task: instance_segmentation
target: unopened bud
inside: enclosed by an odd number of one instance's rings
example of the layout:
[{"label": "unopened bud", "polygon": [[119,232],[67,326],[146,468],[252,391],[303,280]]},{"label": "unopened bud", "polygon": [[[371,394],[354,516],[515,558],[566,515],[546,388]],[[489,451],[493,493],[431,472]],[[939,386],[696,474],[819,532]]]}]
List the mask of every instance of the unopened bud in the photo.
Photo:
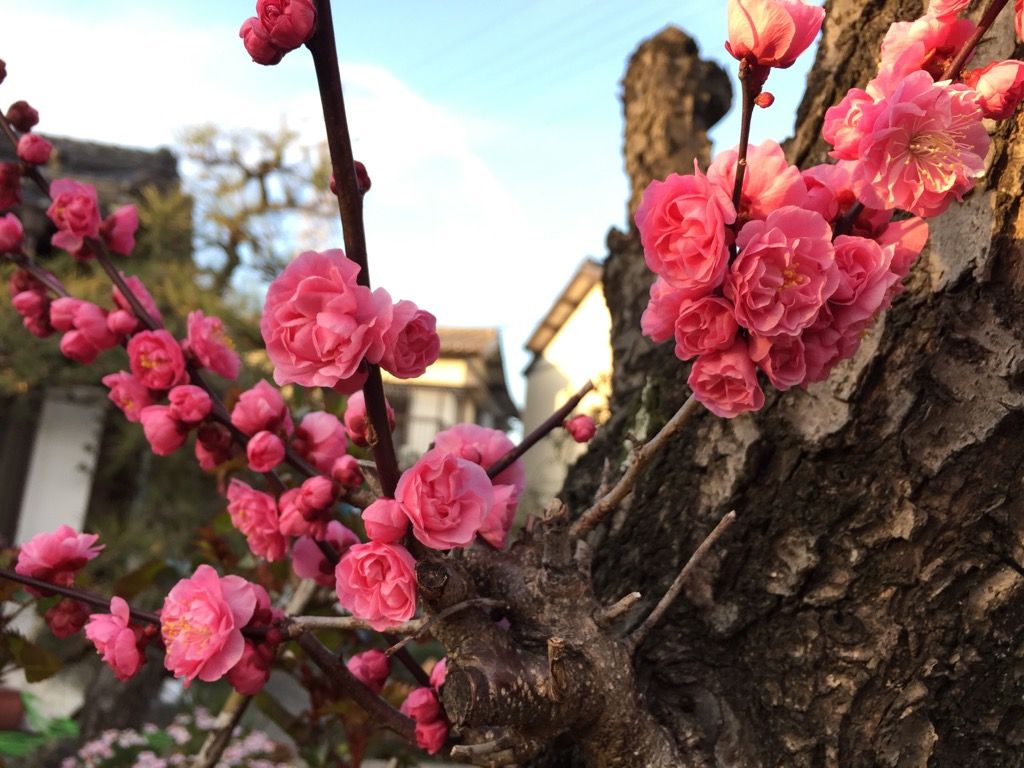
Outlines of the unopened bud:
[{"label": "unopened bud", "polygon": [[4,60],[0,59],[0,84],[5,80],[7,72],[6,69],[6,64]]},{"label": "unopened bud", "polygon": [[757,106],[765,109],[771,106],[774,102],[775,98],[773,94],[767,91],[762,91],[755,99],[754,101]]},{"label": "unopened bud", "polygon": [[354,161],[354,168],[359,191],[364,194],[371,189],[371,181],[366,168],[362,162],[358,161]]},{"label": "unopened bud", "polygon": [[25,132],[30,131],[39,121],[39,115],[38,111],[31,107],[26,101],[21,100],[13,103],[9,108],[6,115],[7,119],[18,131]]}]

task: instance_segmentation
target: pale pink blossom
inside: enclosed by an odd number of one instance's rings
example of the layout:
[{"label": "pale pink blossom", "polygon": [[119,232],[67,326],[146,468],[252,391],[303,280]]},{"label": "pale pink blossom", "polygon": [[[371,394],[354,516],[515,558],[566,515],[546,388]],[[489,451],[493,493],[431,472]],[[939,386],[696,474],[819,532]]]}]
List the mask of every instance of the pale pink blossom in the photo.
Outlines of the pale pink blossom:
[{"label": "pale pink blossom", "polygon": [[423,722],[417,722],[415,728],[415,736],[417,745],[431,755],[435,754],[441,750],[448,739],[449,725],[444,719],[439,719]]},{"label": "pale pink blossom", "polygon": [[649,302],[641,317],[641,327],[643,334],[656,343],[661,343],[673,337],[675,321],[678,315],[681,303],[686,299],[688,291],[673,287],[662,278],[657,277],[649,290]]},{"label": "pale pink blossom", "polygon": [[728,249],[732,236],[727,227],[735,221],[736,215],[729,194],[710,182],[695,164],[693,175],[669,175],[664,182],[655,180],[646,187],[635,217],[648,267],[672,286],[685,291],[688,296],[701,296],[714,290],[722,281],[728,262]]},{"label": "pale pink blossom", "polygon": [[60,639],[65,639],[78,633],[85,625],[89,618],[89,612],[87,606],[76,600],[68,598],[64,598],[45,612],[44,619],[54,636]]},{"label": "pale pink blossom", "polygon": [[[298,577],[313,580],[324,586],[331,587],[335,586],[335,567],[325,556],[315,540],[308,536],[299,536],[294,543],[291,556],[293,570]],[[326,527],[324,538],[333,548],[340,558],[349,548],[360,543],[359,537],[352,531],[336,520],[331,520]]]},{"label": "pale pink blossom", "polygon": [[52,334],[54,330],[49,318],[50,301],[44,293],[34,290],[28,290],[15,294],[12,300],[12,305],[15,310],[22,318],[23,326],[33,334],[40,338],[44,338]]},{"label": "pale pink blossom", "polygon": [[349,672],[375,693],[379,694],[382,690],[390,673],[390,660],[381,650],[372,649],[367,651],[353,655],[346,663]]},{"label": "pale pink blossom", "polygon": [[215,316],[207,316],[199,309],[188,314],[186,349],[202,366],[229,380],[235,380],[240,372],[241,364],[240,357],[231,340],[227,335],[222,320]]},{"label": "pale pink blossom", "polygon": [[141,409],[153,404],[149,390],[146,386],[127,371],[121,371],[104,376],[101,382],[109,388],[108,399],[118,407],[124,414],[128,421],[137,423],[140,419]]},{"label": "pale pink blossom", "polygon": [[135,205],[126,205],[117,209],[102,222],[100,229],[100,233],[108,249],[115,254],[126,256],[131,254],[136,245],[135,236],[139,224],[137,210]]},{"label": "pale pink blossom", "polygon": [[737,340],[729,350],[712,352],[699,356],[694,363],[688,378],[688,383],[695,398],[716,415],[725,418],[732,418],[742,413],[759,410],[764,405],[764,394],[757,380],[756,370],[743,341]]},{"label": "pale pink blossom", "polygon": [[441,708],[435,692],[432,687],[420,687],[411,691],[400,706],[400,711],[418,723],[434,721],[441,717]]},{"label": "pale pink blossom", "polygon": [[175,418],[170,407],[163,405],[151,405],[141,409],[139,417],[146,438],[150,445],[152,451],[157,455],[166,456],[171,454],[184,444],[188,434],[187,426]]},{"label": "pale pink blossom", "polygon": [[24,133],[17,142],[17,156],[24,162],[30,165],[43,165],[48,162],[52,154],[53,146],[50,142],[37,134],[31,133]]},{"label": "pale pink blossom", "polygon": [[878,243],[883,246],[893,245],[894,249],[890,269],[901,279],[907,276],[913,264],[923,249],[928,239],[929,231],[927,222],[917,216],[893,222],[886,227],[876,238]]},{"label": "pale pink blossom", "polygon": [[[773,140],[765,140],[761,144],[748,146],[747,167],[743,180],[738,218],[742,222],[751,219],[762,219],[778,208],[789,205],[803,206],[807,195],[800,170],[788,162],[780,145]],[[708,178],[731,198],[734,186],[738,153],[735,148],[718,153],[708,170]]]},{"label": "pale pink blossom", "polygon": [[343,425],[335,415],[322,411],[314,411],[305,415],[300,422],[292,439],[292,445],[297,452],[322,472],[329,473],[332,469],[336,460],[346,453],[347,434]]},{"label": "pale pink blossom", "polygon": [[95,613],[91,615],[85,629],[85,635],[94,645],[104,661],[113,671],[118,680],[125,681],[132,677],[140,668],[144,660],[138,646],[139,638],[130,624],[130,613],[128,604],[121,597],[113,596],[110,602],[110,614]]},{"label": "pale pink blossom", "polygon": [[[370,425],[366,409],[364,396],[362,391],[356,391],[348,397],[343,418],[344,424],[350,438],[355,445],[362,446],[368,446],[368,430]],[[395,414],[390,404],[386,402],[387,415],[390,427],[393,431],[395,424]]]},{"label": "pale pink blossom", "polygon": [[[154,299],[140,279],[136,275],[127,276],[123,273],[119,274],[132,294],[138,301],[148,316],[157,323],[161,322],[162,317]],[[119,288],[115,285],[112,290],[113,299],[120,309],[134,314],[134,310],[127,298],[121,292]]]},{"label": "pale pink blossom", "polygon": [[[472,424],[457,424],[435,435],[434,445],[438,449],[478,464],[486,471],[514,448],[514,443],[501,431]],[[494,501],[491,513],[485,519],[478,534],[492,546],[499,549],[504,547],[513,521],[518,503],[526,484],[524,463],[519,458],[491,480],[494,492]]]},{"label": "pale pink blossom", "polygon": [[679,359],[686,360],[709,351],[725,349],[731,346],[738,331],[734,309],[731,303],[720,297],[709,296],[694,300],[686,300],[682,303],[674,325],[675,353]]},{"label": "pale pink blossom", "polygon": [[254,489],[243,481],[233,478],[229,484],[227,494],[228,505],[227,510],[234,527],[245,535],[250,550],[258,556],[271,562],[281,559],[287,548],[287,541],[279,530],[279,519],[277,502],[272,495]]},{"label": "pale pink blossom", "polygon": [[806,377],[806,366],[803,343],[800,336],[778,336],[771,338],[752,336],[748,344],[748,353],[755,364],[766,374],[773,386],[782,391],[803,383]]},{"label": "pale pink blossom", "polygon": [[346,488],[357,488],[364,482],[364,477],[358,461],[356,458],[350,455],[344,455],[336,459],[330,470],[331,477]]},{"label": "pale pink blossom", "polygon": [[989,137],[981,121],[982,115],[976,94],[965,86],[934,83],[926,72],[913,72],[904,79],[892,94],[866,110],[861,119],[864,131],[853,181],[859,198],[866,205],[873,208],[897,208],[926,217],[942,213],[954,198],[958,200],[973,187],[975,178],[984,172],[984,160],[989,144]]},{"label": "pale pink blossom", "polygon": [[938,17],[943,17],[954,16],[966,10],[973,0],[930,0],[927,9],[928,14]]},{"label": "pale pink blossom", "polygon": [[[806,169],[801,173],[809,194],[803,207],[818,212],[831,224],[842,215],[850,211],[857,202],[857,197],[853,189],[853,173],[856,167],[856,162],[851,160],[842,160],[833,164],[819,164]],[[862,207],[851,226],[852,233],[863,236],[872,237],[882,232],[892,218],[892,211]]]},{"label": "pale pink blossom", "polygon": [[78,533],[68,525],[62,524],[53,531],[40,533],[20,546],[15,571],[20,574],[64,586],[70,586],[73,582],[75,574],[89,561],[95,558],[103,550],[105,545],[97,545],[98,534]]},{"label": "pale pink blossom", "polygon": [[274,45],[287,51],[297,48],[304,43],[312,36],[316,22],[316,10],[314,0],[257,0],[257,15],[260,23]]},{"label": "pale pink blossom", "polygon": [[728,40],[726,48],[734,58],[761,66],[784,68],[791,66],[795,61],[813,42],[821,27],[825,13],[823,8],[798,0],[728,0]]},{"label": "pale pink blossom", "polygon": [[857,88],[851,88],[838,104],[830,107],[826,110],[821,131],[824,139],[833,146],[833,150],[829,153],[831,157],[842,160],[857,160],[859,147],[865,131],[861,123],[865,108],[875,104],[875,98],[864,90]]},{"label": "pale pink blossom", "polygon": [[139,326],[139,321],[132,313],[118,309],[112,311],[107,314],[107,326],[111,333],[119,337],[128,335],[134,332]]},{"label": "pale pink blossom", "polygon": [[180,385],[173,388],[168,394],[168,398],[172,416],[187,425],[196,425],[209,415],[212,409],[212,401],[210,396],[203,388],[193,385]]},{"label": "pale pink blossom", "polygon": [[943,79],[943,73],[977,28],[969,19],[959,19],[954,15],[939,17],[927,14],[913,21],[895,22],[889,28],[882,42],[878,76],[868,85],[868,91],[877,96],[889,95],[907,75],[922,70],[928,73],[933,81]]},{"label": "pale pink blossom", "polygon": [[96,238],[99,234],[100,219],[96,192],[94,187],[67,179],[59,179],[50,184],[50,193],[53,201],[47,211],[47,215],[57,228],[58,232],[52,238],[53,245],[72,253],[78,251],[83,247],[86,238]]},{"label": "pale pink blossom", "polygon": [[563,423],[563,426],[576,443],[585,443],[592,439],[596,433],[596,426],[592,417],[586,414],[577,414]]},{"label": "pale pink blossom", "polygon": [[240,395],[231,413],[231,423],[245,434],[250,436],[260,431],[282,432],[289,435],[293,428],[292,420],[283,398],[278,390],[263,379],[253,387]]},{"label": "pale pink blossom", "polygon": [[739,255],[733,264],[725,284],[725,296],[734,303],[737,322],[751,332],[762,336],[795,335],[813,323],[819,310],[837,288],[839,276],[835,263],[830,227],[818,213],[788,206],[773,212],[763,221],[749,221],[738,234]]},{"label": "pale pink blossom", "polygon": [[391,326],[384,335],[384,353],[380,360],[380,366],[397,378],[408,379],[420,377],[438,358],[440,353],[440,338],[436,330],[436,319],[434,315],[418,308],[413,302],[403,300],[394,305]]},{"label": "pale pink blossom", "polygon": [[290,263],[271,285],[268,291],[261,323],[261,330],[269,358],[274,366],[274,379],[278,384],[295,383],[305,386],[321,386],[332,387],[356,374],[364,358],[371,363],[379,362],[384,352],[383,335],[391,324],[392,304],[387,293],[381,289],[374,292],[356,282],[360,267],[346,257],[339,249],[322,253],[306,252]]},{"label": "pale pink blossom", "polygon": [[384,543],[395,543],[400,541],[405,535],[408,529],[409,521],[400,504],[393,499],[385,498],[378,498],[363,510],[362,517],[367,536],[372,540]]},{"label": "pale pink blossom", "polygon": [[336,568],[336,589],[341,605],[354,616],[366,620],[375,630],[382,631],[413,617],[416,606],[415,560],[404,547],[374,542],[352,546],[341,559]]},{"label": "pale pink blossom", "polygon": [[183,353],[178,343],[168,331],[160,329],[153,331],[142,331],[131,338],[127,346],[130,368],[134,376],[152,390],[166,390],[183,383],[187,380],[186,366]]},{"label": "pale pink blossom", "polygon": [[987,118],[1002,120],[1011,117],[1024,96],[1024,62],[1016,60],[1006,60],[992,63],[981,69],[972,70],[964,75],[964,82],[978,93],[980,107]]},{"label": "pale pink blossom", "polygon": [[186,688],[196,677],[209,683],[222,677],[241,659],[245,646],[242,631],[252,617],[257,605],[257,595],[252,584],[237,576],[220,577],[212,567],[204,564],[198,567],[192,577],[180,580],[171,590],[164,602],[161,612],[161,631],[166,650],[165,665],[176,677],[183,678]]},{"label": "pale pink blossom", "polygon": [[23,228],[19,219],[12,212],[0,218],[0,253],[14,253],[20,250],[23,238]]},{"label": "pale pink blossom", "polygon": [[875,240],[845,235],[835,238],[835,256],[840,275],[839,287],[830,299],[831,310],[837,325],[842,328],[869,320],[887,307],[894,285],[899,282],[900,276],[890,270],[895,248],[891,245],[882,247]]},{"label": "pale pink blossom", "polygon": [[273,43],[257,17],[250,17],[244,21],[239,31],[239,37],[243,39],[244,46],[254,62],[263,65],[274,65],[280,62],[286,52]]},{"label": "pale pink blossom", "polygon": [[247,461],[250,469],[255,472],[269,472],[276,468],[285,458],[285,447],[283,441],[276,434],[266,431],[260,431],[250,438],[246,446]]}]

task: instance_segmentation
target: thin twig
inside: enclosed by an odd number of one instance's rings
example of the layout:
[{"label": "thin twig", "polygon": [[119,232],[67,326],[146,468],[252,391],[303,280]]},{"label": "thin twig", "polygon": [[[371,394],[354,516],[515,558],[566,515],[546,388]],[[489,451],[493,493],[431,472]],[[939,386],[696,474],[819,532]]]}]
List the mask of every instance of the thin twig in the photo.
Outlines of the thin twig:
[{"label": "thin twig", "polygon": [[[77,588],[58,585],[42,580],[26,576],[5,568],[0,568],[0,577],[34,588],[42,592],[53,593],[68,597],[109,612],[111,599]],[[147,623],[159,625],[160,619],[157,614],[129,607],[130,616],[137,621]]]},{"label": "thin twig", "polygon": [[501,601],[487,598],[474,598],[449,606],[430,618],[414,631],[409,633],[407,637],[388,648],[385,652],[388,656],[395,654],[404,648],[407,644],[428,632],[433,625],[456,613],[469,608],[507,608],[507,604]]},{"label": "thin twig", "polygon": [[750,65],[745,59],[740,61],[738,76],[740,81],[742,96],[740,136],[737,151],[737,161],[732,199],[733,205],[738,218],[742,199],[742,187],[747,164],[747,155],[754,104],[754,100],[760,90],[760,85],[755,85],[757,78],[752,74]]},{"label": "thin twig", "polygon": [[670,587],[652,611],[639,627],[630,634],[629,641],[634,650],[641,644],[650,632],[664,616],[672,604],[682,591],[685,585],[696,566],[701,562],[708,552],[735,521],[736,517],[735,511],[730,511],[718,523],[692,554]]},{"label": "thin twig", "polygon": [[658,453],[671,437],[683,427],[700,406],[698,402],[692,394],[675,414],[654,437],[637,451],[633,461],[613,488],[598,500],[572,524],[569,530],[571,536],[580,537],[586,534],[598,524],[626,497],[633,487],[642,468]]},{"label": "thin twig", "polygon": [[562,424],[568,416],[594,387],[593,381],[588,380],[583,387],[556,411],[524,438],[521,442],[486,470],[488,475],[492,479],[507,468],[547,434]]},{"label": "thin twig", "polygon": [[[356,630],[373,630],[368,621],[350,616],[296,616],[289,621],[287,627],[288,636],[293,638],[310,631],[325,629],[343,630],[347,631]],[[399,635],[416,635],[424,628],[425,620],[419,619],[405,622],[389,628],[387,632]]]},{"label": "thin twig", "polygon": [[626,595],[611,605],[603,609],[594,617],[596,622],[602,626],[607,626],[631,609],[642,597],[641,593],[634,591]]}]

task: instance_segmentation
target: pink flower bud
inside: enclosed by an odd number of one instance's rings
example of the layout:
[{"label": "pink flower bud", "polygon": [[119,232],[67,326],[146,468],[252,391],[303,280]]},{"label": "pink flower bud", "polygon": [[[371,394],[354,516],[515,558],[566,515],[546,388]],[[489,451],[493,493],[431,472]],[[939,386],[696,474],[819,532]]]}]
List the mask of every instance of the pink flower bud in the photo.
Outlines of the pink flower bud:
[{"label": "pink flower bud", "polygon": [[23,133],[30,131],[39,121],[39,113],[24,100],[19,100],[10,105],[6,115],[7,119],[15,129]]},{"label": "pink flower bud", "polygon": [[282,431],[290,434],[293,428],[290,415],[280,392],[263,379],[240,396],[231,413],[232,424],[248,436],[264,430],[275,432]]},{"label": "pink flower bud", "polygon": [[592,439],[596,433],[596,426],[593,419],[589,415],[583,414],[579,414],[567,420],[566,420],[563,426],[577,443],[585,443]]},{"label": "pink flower bud", "polygon": [[1013,60],[992,63],[981,69],[972,70],[964,75],[964,82],[977,92],[982,110],[986,117],[999,120],[1006,119],[1012,115],[1024,96],[1024,62]]},{"label": "pink flower bud", "polygon": [[152,405],[142,409],[139,417],[146,437],[154,453],[163,456],[169,455],[179,448],[185,441],[187,432],[183,425],[172,415],[170,407],[162,405]]},{"label": "pink flower bud", "polygon": [[356,458],[350,455],[345,455],[338,458],[334,463],[331,469],[331,477],[346,488],[357,488],[363,483],[364,477]]},{"label": "pink flower bud", "polygon": [[767,91],[763,91],[755,97],[754,102],[757,106],[763,109],[767,109],[774,103],[775,99],[774,95]]},{"label": "pink flower bud", "polygon": [[256,472],[269,472],[279,465],[283,461],[285,454],[284,442],[276,434],[266,431],[262,431],[251,437],[247,445],[247,458],[250,469]]},{"label": "pink flower bud", "polygon": [[109,331],[113,334],[119,336],[125,336],[134,332],[137,328],[139,324],[137,318],[132,314],[123,310],[114,310],[107,315],[107,326]]},{"label": "pink flower bud", "polygon": [[313,476],[305,480],[300,487],[300,497],[301,503],[307,511],[303,514],[308,518],[313,516],[316,512],[327,509],[335,500],[335,491],[333,483],[325,477],[319,476]]},{"label": "pink flower bud", "polygon": [[384,353],[379,362],[383,368],[398,378],[406,379],[420,377],[432,363],[437,360],[440,352],[440,338],[436,331],[436,318],[430,313],[419,309],[411,301],[400,301],[394,306],[392,324],[384,336]]},{"label": "pink flower bud", "polygon": [[189,353],[204,367],[225,378],[232,380],[236,379],[240,371],[241,365],[240,357],[226,333],[222,320],[215,316],[206,316],[200,309],[189,313],[187,325],[188,329],[187,348]]},{"label": "pink flower bud", "polygon": [[19,315],[26,319],[34,319],[44,315],[51,305],[45,294],[35,290],[27,290],[19,293],[14,296],[12,300],[12,304]]},{"label": "pink flower bud", "polygon": [[390,660],[381,650],[372,649],[352,656],[346,663],[347,668],[354,676],[375,693],[379,694],[382,690],[390,673]]},{"label": "pink flower bud", "polygon": [[307,41],[313,34],[316,22],[316,10],[313,0],[258,0],[256,9],[259,21],[272,44],[286,51],[293,50]]},{"label": "pink flower bud", "polygon": [[187,425],[193,425],[199,423],[208,416],[212,409],[212,401],[210,395],[200,387],[193,385],[180,385],[172,388],[168,395],[170,412],[173,417]]},{"label": "pink flower bud", "polygon": [[85,629],[85,634],[93,643],[107,665],[112,669],[119,680],[124,681],[133,676],[139,669],[145,658],[140,652],[137,635],[130,625],[129,605],[121,598],[116,596],[111,599],[110,614],[92,614]]},{"label": "pink flower bud", "polygon": [[103,377],[102,383],[110,389],[108,399],[121,409],[127,419],[132,422],[139,422],[142,409],[153,404],[148,388],[128,372],[121,371]]},{"label": "pink flower bud", "polygon": [[359,161],[354,161],[354,168],[359,191],[364,194],[370,190],[372,184],[365,165]]},{"label": "pink flower bud", "polygon": [[728,0],[728,41],[725,47],[733,57],[759,66],[783,68],[789,67],[812,43],[821,27],[825,13],[823,8],[805,3],[801,0]]},{"label": "pink flower bud", "polygon": [[286,51],[274,45],[257,17],[252,17],[243,22],[238,35],[243,39],[244,46],[254,62],[263,65],[274,65],[280,62]]},{"label": "pink flower bud", "polygon": [[447,661],[446,657],[439,660],[430,671],[429,680],[436,692],[443,686],[446,679],[447,669]]},{"label": "pink flower bud", "polygon": [[400,504],[393,499],[379,498],[370,504],[362,513],[362,517],[367,536],[372,540],[384,543],[395,543],[401,540],[408,529],[409,520],[404,513]]},{"label": "pink flower bud", "polygon": [[78,633],[85,625],[89,618],[88,608],[80,602],[66,597],[45,612],[44,619],[57,639],[65,639]]},{"label": "pink flower bud", "polygon": [[25,133],[19,138],[17,146],[17,156],[24,162],[31,165],[44,165],[49,161],[53,148],[51,143],[37,134]]},{"label": "pink flower bud", "polygon": [[230,483],[227,491],[228,511],[234,526],[246,536],[247,544],[254,554],[272,562],[282,558],[287,549],[287,541],[279,530],[279,518],[277,502],[273,496],[254,489],[244,482],[233,478]]},{"label": "pink flower bud", "polygon": [[435,754],[443,748],[448,737],[449,727],[446,721],[442,719],[417,723],[415,729],[415,737],[418,746],[431,754]]},{"label": "pink flower bud", "polygon": [[132,205],[127,205],[118,209],[104,220],[100,228],[100,233],[108,249],[114,253],[124,256],[130,255],[135,247],[135,236],[138,226],[138,217],[136,207]]},{"label": "pink flower bud", "polygon": [[296,429],[292,444],[296,451],[322,472],[329,472],[337,459],[346,453],[346,432],[341,422],[332,414],[322,411],[314,411],[304,416]]},{"label": "pink flower bud", "polygon": [[240,694],[250,696],[257,694],[263,688],[270,676],[270,662],[251,641],[246,640],[244,650],[240,659],[227,673],[226,678],[229,684]]},{"label": "pink flower bud", "polygon": [[439,719],[441,715],[441,709],[436,694],[432,688],[423,687],[412,690],[401,705],[400,711],[417,722],[429,722]]}]

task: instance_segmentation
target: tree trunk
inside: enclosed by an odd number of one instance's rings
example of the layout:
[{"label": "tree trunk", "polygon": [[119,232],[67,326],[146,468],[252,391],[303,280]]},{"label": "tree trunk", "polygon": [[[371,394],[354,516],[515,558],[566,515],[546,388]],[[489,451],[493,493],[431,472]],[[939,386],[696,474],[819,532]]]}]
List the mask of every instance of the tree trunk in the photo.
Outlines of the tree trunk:
[{"label": "tree trunk", "polygon": [[[714,523],[733,508],[740,518],[702,566],[702,572],[640,649],[635,662],[641,688],[653,713],[697,766],[994,767],[1024,765],[1024,449],[1021,445],[1024,402],[1024,213],[1020,208],[1024,159],[1020,117],[997,129],[986,178],[968,198],[931,223],[931,241],[909,277],[908,288],[865,340],[857,356],[807,392],[770,393],[763,412],[726,421],[702,412],[649,467],[630,499],[592,537],[596,595],[609,603],[636,589],[644,595],[635,618],[649,611]],[[639,321],[651,282],[636,234],[611,231],[604,280],[614,331],[613,419],[571,473],[564,496],[573,510],[586,509],[607,460],[613,469],[628,457],[628,435],[649,436],[685,399],[687,366],[674,358],[669,343],[656,348],[640,336]],[[818,134],[825,108],[874,75],[879,40],[890,22],[919,16],[923,5],[906,0],[833,0],[790,150],[792,160],[806,166],[826,159]],[[626,78],[627,158],[635,157],[636,126],[659,124],[644,109],[671,111],[678,102],[630,104],[633,94],[658,92],[652,56],[637,55]],[[691,168],[676,148],[646,140],[639,182]],[[1013,52],[1012,20],[1006,13],[975,58],[983,63]],[[562,754],[545,764],[572,765],[573,758]]]}]

